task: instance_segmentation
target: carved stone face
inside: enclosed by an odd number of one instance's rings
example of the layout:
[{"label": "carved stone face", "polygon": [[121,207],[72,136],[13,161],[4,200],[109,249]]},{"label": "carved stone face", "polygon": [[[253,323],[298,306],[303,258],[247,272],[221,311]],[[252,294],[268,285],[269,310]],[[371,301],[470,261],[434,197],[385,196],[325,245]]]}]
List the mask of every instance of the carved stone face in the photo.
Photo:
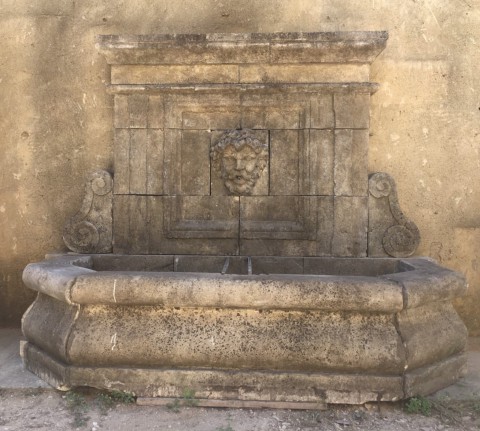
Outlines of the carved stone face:
[{"label": "carved stone face", "polygon": [[250,195],[257,181],[265,167],[268,156],[268,149],[266,145],[261,143],[250,130],[236,130],[226,132],[212,149],[211,154],[214,166],[220,173],[224,181],[225,186],[231,194],[240,195]]}]

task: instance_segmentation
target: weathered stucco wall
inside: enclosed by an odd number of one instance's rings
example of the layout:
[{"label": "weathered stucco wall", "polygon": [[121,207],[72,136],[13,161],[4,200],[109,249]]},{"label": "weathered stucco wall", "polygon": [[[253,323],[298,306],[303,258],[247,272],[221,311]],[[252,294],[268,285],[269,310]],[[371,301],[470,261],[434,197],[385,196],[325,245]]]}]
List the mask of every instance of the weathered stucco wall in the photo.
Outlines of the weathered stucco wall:
[{"label": "weathered stucco wall", "polygon": [[0,323],[15,325],[35,295],[21,284],[21,271],[28,262],[40,260],[46,252],[65,250],[61,238],[64,221],[79,209],[83,193],[83,179],[86,173],[98,168],[112,169],[112,99],[103,91],[108,69],[104,59],[94,48],[95,34],[152,33],[318,31],[353,30],[389,30],[390,38],[386,49],[373,64],[372,80],[380,83],[382,88],[372,97],[370,156],[370,171],[387,171],[396,179],[402,209],[420,228],[422,239],[418,254],[431,256],[446,266],[465,272],[470,284],[468,296],[456,304],[472,334],[480,334],[480,322],[476,305],[480,299],[480,187],[480,158],[480,76],[477,72],[480,61],[480,0],[411,0],[393,3],[387,0],[357,0],[320,2],[316,0],[181,0],[137,1],[9,0],[0,0],[0,132],[0,245]]}]

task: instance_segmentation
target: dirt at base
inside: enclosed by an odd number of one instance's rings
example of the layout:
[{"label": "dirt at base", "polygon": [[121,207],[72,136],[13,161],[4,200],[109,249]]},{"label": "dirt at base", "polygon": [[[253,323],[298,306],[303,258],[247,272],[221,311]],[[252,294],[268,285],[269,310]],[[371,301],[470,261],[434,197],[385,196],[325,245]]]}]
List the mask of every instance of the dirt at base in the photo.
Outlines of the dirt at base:
[{"label": "dirt at base", "polygon": [[384,431],[414,430],[419,431],[480,430],[480,400],[456,401],[445,400],[430,401],[431,411],[430,416],[406,413],[404,403],[388,404],[384,403],[361,406],[333,406],[321,411],[260,410],[244,409],[220,409],[185,406],[184,400],[171,407],[142,406],[111,398],[108,394],[96,392],[79,392],[63,393],[50,390],[36,390],[20,391],[9,390],[0,392],[0,431],[50,430],[82,430],[95,431],[106,430],[119,431],[126,430],[219,431],[305,431],[353,430]]}]

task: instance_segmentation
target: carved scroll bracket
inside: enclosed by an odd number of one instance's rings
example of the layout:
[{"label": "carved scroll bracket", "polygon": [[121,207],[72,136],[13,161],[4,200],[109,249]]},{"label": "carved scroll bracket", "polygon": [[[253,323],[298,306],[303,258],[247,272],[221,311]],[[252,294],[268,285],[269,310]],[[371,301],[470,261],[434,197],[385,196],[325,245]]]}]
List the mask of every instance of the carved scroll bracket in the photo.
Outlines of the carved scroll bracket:
[{"label": "carved scroll bracket", "polygon": [[418,247],[420,240],[420,234],[416,225],[404,215],[399,205],[396,187],[394,180],[388,173],[375,173],[369,176],[369,216],[368,239],[368,256],[372,257],[376,257],[388,255],[394,257],[407,257],[412,255]]},{"label": "carved scroll bracket", "polygon": [[66,224],[64,228],[63,238],[66,245],[70,250],[79,253],[108,253],[112,252],[112,214],[113,180],[112,176],[109,172],[102,170],[98,170],[88,175],[86,184],[84,200],[80,209]]}]

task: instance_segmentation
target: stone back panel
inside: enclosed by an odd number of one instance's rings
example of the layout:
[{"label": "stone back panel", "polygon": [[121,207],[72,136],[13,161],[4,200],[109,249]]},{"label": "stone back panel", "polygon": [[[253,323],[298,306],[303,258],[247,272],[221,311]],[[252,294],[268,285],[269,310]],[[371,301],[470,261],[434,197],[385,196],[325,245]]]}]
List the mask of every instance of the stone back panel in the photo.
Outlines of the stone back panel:
[{"label": "stone back panel", "polygon": [[[307,256],[365,256],[367,252],[368,202],[368,151],[369,99],[376,86],[368,82],[368,72],[372,54],[367,48],[369,33],[362,43],[350,36],[345,42],[355,60],[350,62],[348,54],[335,43],[338,61],[306,60],[305,52],[310,49],[318,54],[319,46],[332,42],[319,36],[316,45],[308,38],[287,40],[239,41],[243,50],[242,61],[221,55],[223,45],[228,54],[230,45],[222,40],[203,46],[209,65],[199,60],[185,66],[180,58],[175,64],[162,64],[161,56],[152,55],[152,47],[161,50],[184,49],[184,42],[153,42],[146,54],[144,43],[131,42],[133,51],[124,51],[125,40],[118,44],[105,36],[99,43],[112,65],[112,84],[109,91],[114,94],[114,156],[115,170],[113,214],[114,253],[149,254],[177,253],[196,254]],[[237,168],[227,167],[227,158],[214,165],[211,150],[234,130],[243,131],[268,153],[261,168],[251,173],[253,186],[245,189],[237,169],[250,157],[252,166],[256,163],[253,146],[246,150],[247,155],[239,156],[240,143],[228,163],[236,163]],[[259,45],[269,42],[276,54],[267,58],[257,57]],[[298,45],[298,59],[294,57],[293,41]],[[292,58],[285,64],[279,51]],[[378,50],[378,34],[374,32],[375,46]],[[130,55],[136,49],[140,51],[138,57]]]}]

